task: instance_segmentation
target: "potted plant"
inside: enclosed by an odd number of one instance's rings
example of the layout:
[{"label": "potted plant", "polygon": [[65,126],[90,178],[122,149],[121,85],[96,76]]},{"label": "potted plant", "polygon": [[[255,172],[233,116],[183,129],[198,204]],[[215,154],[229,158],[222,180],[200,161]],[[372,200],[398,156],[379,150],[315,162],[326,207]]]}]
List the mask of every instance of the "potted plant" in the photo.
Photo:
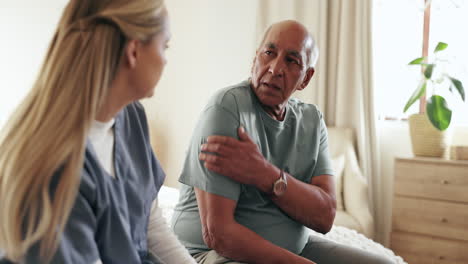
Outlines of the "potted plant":
[{"label": "potted plant", "polygon": [[438,67],[445,61],[439,58],[439,53],[447,48],[448,44],[439,41],[436,47],[431,58],[425,57],[420,57],[411,61],[408,65],[418,65],[422,67],[420,84],[410,97],[404,108],[404,113],[417,101],[423,96],[428,97],[425,112],[418,114],[410,115],[409,120],[413,151],[416,156],[434,156],[441,157],[448,154],[447,149],[450,143],[450,135],[445,131],[449,128],[452,117],[452,111],[443,95],[437,93],[443,89],[447,89],[453,93],[457,93],[465,102],[465,93],[462,82],[445,72],[438,71]]}]

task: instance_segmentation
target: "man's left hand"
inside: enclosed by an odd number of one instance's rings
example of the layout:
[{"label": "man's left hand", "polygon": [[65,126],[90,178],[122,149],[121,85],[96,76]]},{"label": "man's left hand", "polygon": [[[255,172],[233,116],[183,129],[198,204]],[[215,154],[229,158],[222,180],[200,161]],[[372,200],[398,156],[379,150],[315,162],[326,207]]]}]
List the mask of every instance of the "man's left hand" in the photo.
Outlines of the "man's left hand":
[{"label": "man's left hand", "polygon": [[204,166],[211,171],[227,176],[240,183],[250,185],[254,185],[262,191],[267,192],[271,191],[273,182],[279,177],[279,169],[265,159],[257,146],[248,135],[243,127],[239,127],[238,132],[239,140],[231,137],[214,135],[207,138],[207,142],[201,146],[201,152],[199,155],[199,159],[204,162]]}]

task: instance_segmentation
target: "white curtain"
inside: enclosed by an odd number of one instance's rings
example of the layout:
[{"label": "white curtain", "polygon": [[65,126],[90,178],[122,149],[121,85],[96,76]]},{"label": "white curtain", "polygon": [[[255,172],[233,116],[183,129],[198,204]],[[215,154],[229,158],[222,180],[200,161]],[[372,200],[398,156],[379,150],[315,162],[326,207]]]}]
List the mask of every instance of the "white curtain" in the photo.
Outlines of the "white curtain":
[{"label": "white curtain", "polygon": [[372,79],[372,55],[371,16],[372,0],[259,0],[257,27],[259,39],[267,26],[277,21],[285,19],[294,19],[303,23],[314,35],[320,50],[320,55],[315,75],[308,87],[296,96],[305,101],[317,104],[324,113],[328,126],[349,127],[354,129],[356,136],[356,144],[361,168],[369,183],[369,195],[376,224],[376,240],[384,241],[388,228],[383,225],[387,222],[380,217],[387,208],[382,208],[381,196],[384,190],[380,185],[378,142],[375,124]]}]

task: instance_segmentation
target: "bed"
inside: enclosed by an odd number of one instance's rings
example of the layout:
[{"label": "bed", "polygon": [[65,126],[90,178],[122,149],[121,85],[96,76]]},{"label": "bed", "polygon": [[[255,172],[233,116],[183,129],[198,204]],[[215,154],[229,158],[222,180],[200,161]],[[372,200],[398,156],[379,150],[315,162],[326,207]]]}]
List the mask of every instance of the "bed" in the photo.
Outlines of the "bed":
[{"label": "bed", "polygon": [[[400,256],[396,256],[393,251],[370,239],[352,229],[340,226],[333,226],[332,230],[325,235],[310,230],[310,232],[318,236],[341,243],[386,256],[394,260],[396,264],[407,264]],[[159,204],[168,223],[170,223],[174,207],[178,200],[179,194],[178,190],[174,188],[163,186],[160,191],[158,196]]]}]

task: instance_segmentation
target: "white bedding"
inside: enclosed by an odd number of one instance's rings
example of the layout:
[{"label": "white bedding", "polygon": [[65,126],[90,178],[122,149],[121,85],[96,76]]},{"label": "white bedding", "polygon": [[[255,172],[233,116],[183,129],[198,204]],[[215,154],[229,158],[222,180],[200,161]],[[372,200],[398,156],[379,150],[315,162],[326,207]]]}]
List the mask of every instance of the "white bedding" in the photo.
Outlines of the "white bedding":
[{"label": "white bedding", "polygon": [[[333,226],[332,230],[325,235],[310,230],[310,232],[318,236],[322,237],[344,244],[352,246],[371,252],[386,256],[392,259],[394,259],[396,264],[408,264],[400,257],[395,255],[393,251],[370,239],[361,234],[358,233],[354,230],[345,227],[337,226]],[[170,187],[163,186],[160,191],[158,196],[159,204],[163,211],[163,215],[169,223],[173,212],[173,209],[178,200],[179,194],[178,190]]]}]

